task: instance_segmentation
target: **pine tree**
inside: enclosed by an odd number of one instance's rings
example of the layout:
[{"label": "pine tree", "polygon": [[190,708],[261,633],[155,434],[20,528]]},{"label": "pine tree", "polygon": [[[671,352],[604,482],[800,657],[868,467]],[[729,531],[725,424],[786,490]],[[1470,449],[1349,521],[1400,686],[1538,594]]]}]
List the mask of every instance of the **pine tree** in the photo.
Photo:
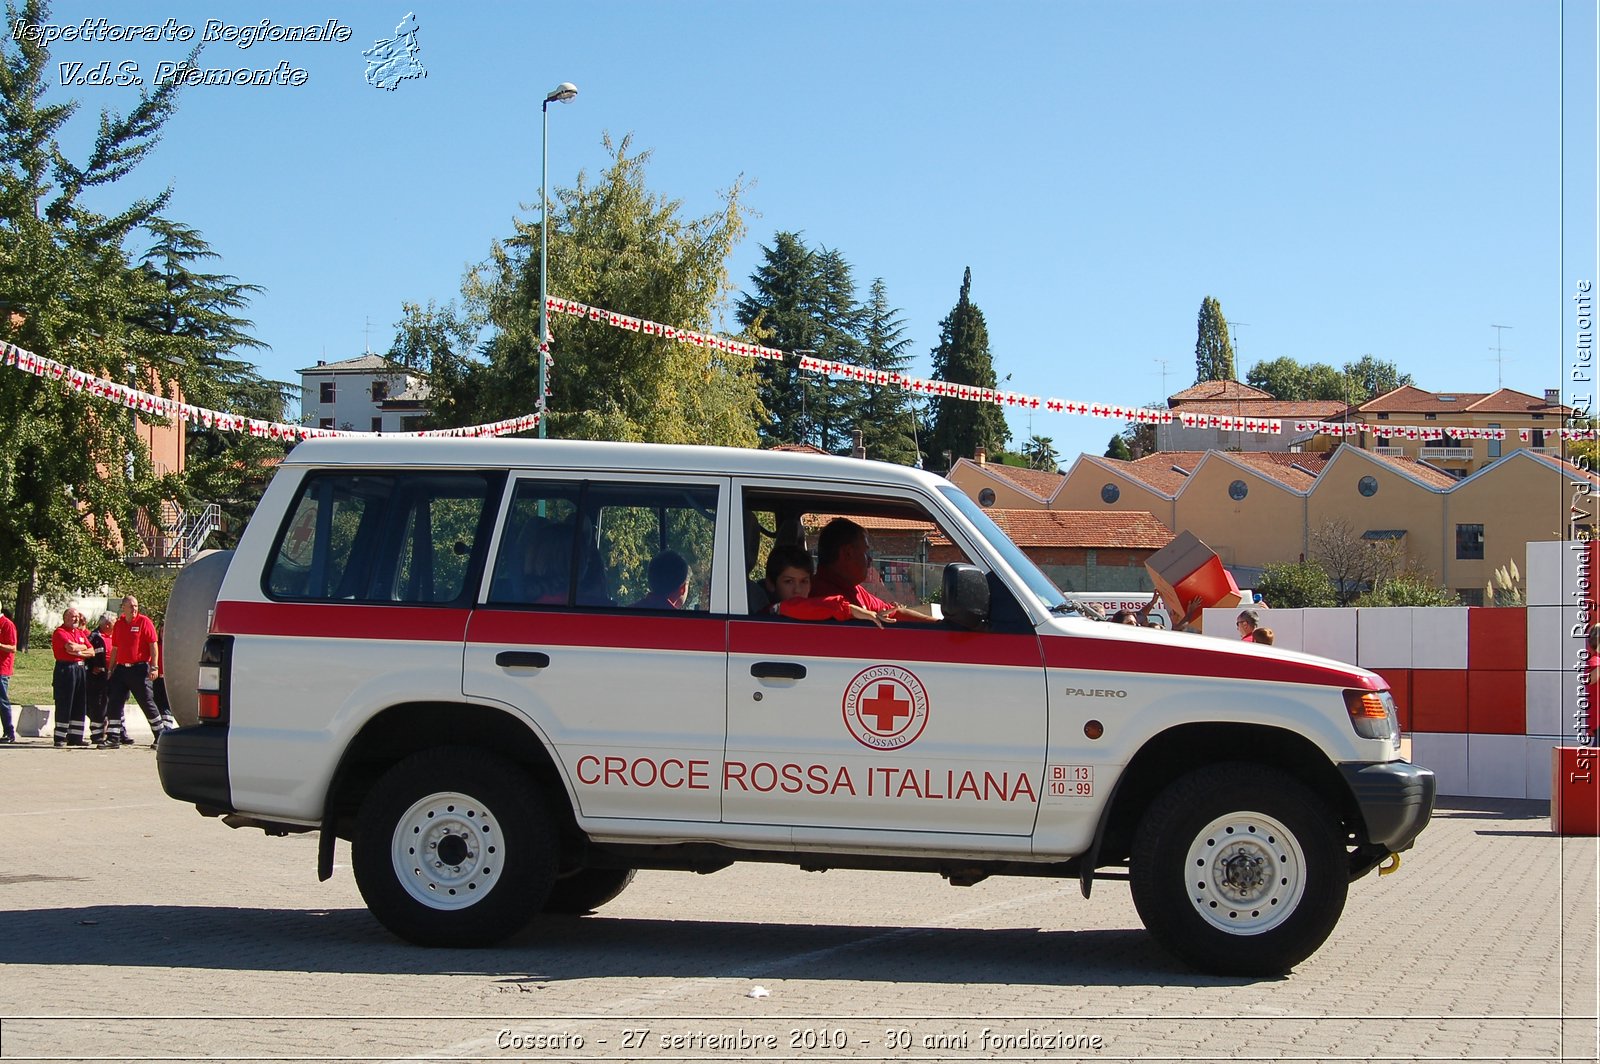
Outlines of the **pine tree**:
[{"label": "pine tree", "polygon": [[1111,437],[1104,457],[1124,461],[1131,461],[1133,456],[1128,443],[1123,434],[1119,433]]},{"label": "pine tree", "polygon": [[[750,278],[752,288],[736,301],[736,316],[744,330],[764,345],[788,352],[815,350],[820,327],[810,311],[818,301],[813,254],[797,233],[779,232],[770,247],[762,246],[764,259]],[[770,420],[760,429],[763,441],[797,443],[810,439],[813,431],[805,396],[806,375],[799,369],[796,358],[758,365],[759,393]]]},{"label": "pine tree", "polygon": [[[263,420],[283,421],[288,403],[299,394],[294,385],[262,378],[254,364],[236,356],[237,352],[266,346],[247,332],[253,323],[237,315],[261,289],[228,275],[200,272],[198,263],[219,257],[196,229],[170,219],[156,218],[146,225],[156,242],[143,254],[140,267],[153,286],[155,299],[137,319],[172,367],[187,401],[199,406]],[[224,520],[218,544],[225,547],[234,544],[287,449],[281,442],[190,425],[187,430],[183,494],[185,503],[214,502],[221,508]]]},{"label": "pine tree", "polygon": [[[808,248],[799,233],[779,232],[771,247],[763,247],[764,261],[751,276],[751,288],[737,302],[738,319],[747,332],[766,346],[850,365],[861,365],[864,312],[857,302],[852,268],[837,249]],[[799,369],[798,358],[760,366],[762,401],[771,419],[760,434],[768,442],[811,443],[829,452],[842,453],[849,449],[852,415],[863,394],[860,385]]]},{"label": "pine tree", "polygon": [[1234,357],[1226,320],[1216,299],[1208,295],[1204,299],[1198,315],[1198,333],[1195,351],[1197,372],[1196,384],[1211,381],[1226,381],[1235,379]]},{"label": "pine tree", "polygon": [[[864,313],[857,300],[852,268],[837,249],[821,248],[815,257],[819,284],[819,301],[815,311],[820,324],[818,357],[846,365],[860,365],[863,359],[859,335]],[[812,373],[815,401],[813,419],[817,429],[817,446],[832,453],[848,453],[851,445],[851,430],[855,427],[853,415],[864,393],[859,382]]]},{"label": "pine tree", "polygon": [[[973,387],[992,389],[998,386],[982,311],[970,300],[971,267],[965,270],[957,304],[941,323],[939,344],[932,350],[933,379]],[[951,464],[961,457],[973,457],[979,448],[998,455],[1011,435],[1000,407],[953,397],[935,397],[931,406],[931,423],[926,451],[942,460],[944,452],[949,452]]]},{"label": "pine tree", "polygon": [[[917,415],[908,392],[892,386],[867,385],[852,416],[855,427],[861,430],[866,453],[869,458],[915,466],[919,457],[916,437]],[[860,327],[861,361],[866,368],[882,373],[905,372],[909,366],[911,340],[904,335],[904,322],[898,309],[890,307],[883,278],[877,278],[871,284]]]}]

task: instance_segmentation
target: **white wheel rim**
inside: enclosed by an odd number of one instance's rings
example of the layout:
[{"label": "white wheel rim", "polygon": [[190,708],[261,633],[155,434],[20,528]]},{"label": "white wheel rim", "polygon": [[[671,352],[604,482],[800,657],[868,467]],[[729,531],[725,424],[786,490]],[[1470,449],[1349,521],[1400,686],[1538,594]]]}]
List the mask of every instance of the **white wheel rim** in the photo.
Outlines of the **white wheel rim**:
[{"label": "white wheel rim", "polygon": [[1295,836],[1275,819],[1255,811],[1238,811],[1216,818],[1198,834],[1190,847],[1184,869],[1189,898],[1199,914],[1209,925],[1232,935],[1256,935],[1272,930],[1292,915],[1304,893],[1306,881],[1304,854]]},{"label": "white wheel rim", "polygon": [[391,846],[392,863],[398,881],[412,898],[435,910],[457,910],[472,906],[490,892],[501,877],[505,858],[504,841],[494,816],[482,802],[460,792],[440,792],[424,797],[409,808],[396,825]]}]

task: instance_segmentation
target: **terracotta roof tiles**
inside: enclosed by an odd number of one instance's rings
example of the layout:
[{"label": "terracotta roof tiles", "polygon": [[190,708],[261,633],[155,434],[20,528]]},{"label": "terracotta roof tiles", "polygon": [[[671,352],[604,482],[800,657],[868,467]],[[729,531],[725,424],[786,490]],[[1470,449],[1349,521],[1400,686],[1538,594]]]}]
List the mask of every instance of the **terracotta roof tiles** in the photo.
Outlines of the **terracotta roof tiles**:
[{"label": "terracotta roof tiles", "polygon": [[1200,382],[1169,397],[1168,402],[1169,407],[1188,404],[1196,400],[1243,399],[1248,400],[1275,399],[1271,394],[1235,380]]},{"label": "terracotta roof tiles", "polygon": [[[995,508],[985,511],[1018,546],[1024,548],[1138,549],[1157,550],[1167,545],[1175,535],[1150,513],[1134,511],[1068,511]],[[937,534],[929,541],[935,545],[949,542]]]}]

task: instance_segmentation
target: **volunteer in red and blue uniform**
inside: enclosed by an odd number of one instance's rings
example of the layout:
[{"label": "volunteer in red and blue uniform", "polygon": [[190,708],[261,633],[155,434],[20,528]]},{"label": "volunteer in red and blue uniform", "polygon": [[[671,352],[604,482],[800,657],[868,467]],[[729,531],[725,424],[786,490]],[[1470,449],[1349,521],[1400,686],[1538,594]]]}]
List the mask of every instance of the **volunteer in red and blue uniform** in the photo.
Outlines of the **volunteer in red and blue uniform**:
[{"label": "volunteer in red and blue uniform", "polygon": [[87,700],[86,678],[87,670],[85,663],[93,654],[83,616],[77,609],[70,607],[63,614],[62,624],[52,632],[52,649],[54,658],[53,691],[55,706],[54,747],[87,746],[84,735]]},{"label": "volunteer in red and blue uniform", "polygon": [[154,622],[140,612],[137,598],[130,595],[123,600],[119,616],[113,627],[111,649],[109,654],[110,676],[107,689],[106,746],[131,745],[125,729],[124,710],[127,696],[130,692],[144,713],[157,741],[163,731],[176,729],[176,722],[170,713],[164,714],[158,709],[153,696],[152,681],[161,675],[159,642]]}]

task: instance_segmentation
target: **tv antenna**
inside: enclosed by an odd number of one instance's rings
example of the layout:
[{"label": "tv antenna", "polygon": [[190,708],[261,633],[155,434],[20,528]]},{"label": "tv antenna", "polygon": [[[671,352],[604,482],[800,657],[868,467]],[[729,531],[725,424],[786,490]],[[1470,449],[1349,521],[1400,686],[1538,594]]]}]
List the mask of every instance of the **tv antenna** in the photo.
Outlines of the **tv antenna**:
[{"label": "tv antenna", "polygon": [[1230,341],[1236,361],[1238,357],[1239,347],[1237,335],[1237,329],[1243,327],[1249,327],[1249,323],[1237,322],[1231,321],[1228,323],[1230,331]]},{"label": "tv antenna", "polygon": [[1168,368],[1169,360],[1156,358],[1152,360],[1160,366],[1160,373],[1162,382],[1161,389],[1163,397],[1166,398]]},{"label": "tv antenna", "polygon": [[1501,342],[1504,330],[1514,327],[1495,324],[1489,326],[1497,331],[1496,343],[1493,349],[1496,353],[1497,371],[1497,390],[1503,386],[1503,354]]}]

